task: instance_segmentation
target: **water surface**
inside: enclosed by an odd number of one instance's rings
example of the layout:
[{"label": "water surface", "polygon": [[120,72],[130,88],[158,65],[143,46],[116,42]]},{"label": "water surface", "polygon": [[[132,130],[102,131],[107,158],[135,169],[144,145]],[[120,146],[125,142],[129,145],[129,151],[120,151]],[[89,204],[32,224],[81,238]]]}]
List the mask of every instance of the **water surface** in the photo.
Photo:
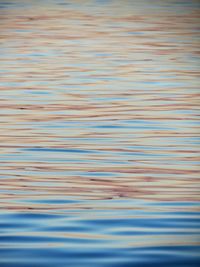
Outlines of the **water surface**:
[{"label": "water surface", "polygon": [[156,266],[171,267],[194,267],[200,265],[199,152],[199,43],[200,3],[194,0],[162,1],[157,0],[81,1],[44,0],[38,1],[9,0],[0,2],[1,43],[0,50],[1,63],[0,120],[0,209],[0,266],[5,267],[66,267],[144,267]]}]

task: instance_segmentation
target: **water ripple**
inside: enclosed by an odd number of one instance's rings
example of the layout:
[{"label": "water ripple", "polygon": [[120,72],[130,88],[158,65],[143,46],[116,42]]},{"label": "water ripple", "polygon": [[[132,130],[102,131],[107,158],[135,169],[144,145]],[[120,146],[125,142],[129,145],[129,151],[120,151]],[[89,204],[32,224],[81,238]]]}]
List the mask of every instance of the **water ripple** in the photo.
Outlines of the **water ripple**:
[{"label": "water ripple", "polygon": [[1,22],[1,37],[0,56],[1,60],[0,135],[0,267],[67,267],[131,267],[135,266],[192,267],[200,266],[200,254],[199,125],[199,35],[200,8],[199,1],[193,0],[140,1],[122,0],[117,1],[101,0],[74,1],[48,0],[35,1],[15,0],[0,2]]}]

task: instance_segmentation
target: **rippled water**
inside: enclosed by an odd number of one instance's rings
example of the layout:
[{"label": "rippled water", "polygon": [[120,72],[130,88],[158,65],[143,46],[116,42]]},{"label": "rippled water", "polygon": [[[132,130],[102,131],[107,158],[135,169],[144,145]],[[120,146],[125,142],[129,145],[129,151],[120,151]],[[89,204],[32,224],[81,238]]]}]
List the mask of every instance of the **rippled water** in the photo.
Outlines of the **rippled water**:
[{"label": "rippled water", "polygon": [[1,144],[0,167],[0,267],[35,267],[39,266],[84,267],[181,266],[190,267],[200,265],[200,242],[199,137],[199,78],[200,1],[191,0],[164,1],[152,0],[81,1],[45,0],[37,1],[9,0],[0,2],[1,20],[1,45],[0,138]]}]

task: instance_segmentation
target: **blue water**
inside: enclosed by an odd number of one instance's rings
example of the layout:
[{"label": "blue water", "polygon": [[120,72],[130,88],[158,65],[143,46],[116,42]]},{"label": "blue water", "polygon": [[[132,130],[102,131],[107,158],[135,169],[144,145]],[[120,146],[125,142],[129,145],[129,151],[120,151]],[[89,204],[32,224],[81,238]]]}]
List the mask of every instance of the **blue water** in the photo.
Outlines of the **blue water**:
[{"label": "blue water", "polygon": [[199,139],[199,37],[200,6],[197,0],[172,1],[146,0],[139,1],[125,0],[114,1],[76,0],[71,1],[47,0],[36,1],[11,0],[0,1],[1,25],[1,36],[0,55],[1,61],[0,108],[0,267],[152,267],[156,266],[173,267],[195,267],[200,265],[200,240]]},{"label": "blue water", "polygon": [[[57,212],[49,210],[41,210],[40,212],[29,209],[23,212],[5,212],[0,216],[1,220],[1,242],[3,245],[0,249],[2,266],[91,266],[157,266],[161,265],[168,266],[198,266],[200,245],[199,247],[197,233],[199,230],[199,212],[179,212],[181,205],[174,203],[165,205],[163,209],[161,204],[160,210],[155,202],[135,201],[130,199],[120,200],[84,201],[79,200],[73,201],[52,199],[48,201],[42,201],[37,204],[52,206],[57,205],[61,208]],[[190,209],[194,204],[194,208],[196,203],[190,203]],[[186,208],[185,203],[183,203],[184,210]]]}]

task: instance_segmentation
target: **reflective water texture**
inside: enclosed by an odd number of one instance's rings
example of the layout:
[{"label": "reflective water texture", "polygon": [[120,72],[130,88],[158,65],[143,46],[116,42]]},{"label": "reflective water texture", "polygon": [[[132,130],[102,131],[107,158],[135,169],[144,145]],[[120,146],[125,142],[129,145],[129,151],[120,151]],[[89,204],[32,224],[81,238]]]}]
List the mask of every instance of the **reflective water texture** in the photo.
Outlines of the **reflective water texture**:
[{"label": "reflective water texture", "polygon": [[1,165],[0,184],[0,267],[7,267],[144,267],[156,266],[173,267],[195,267],[200,263],[199,154],[199,77],[200,2],[193,0],[162,1],[154,0],[79,1],[49,0],[32,1],[14,0],[0,1],[1,21],[1,100],[0,132],[1,150],[0,161]]}]

